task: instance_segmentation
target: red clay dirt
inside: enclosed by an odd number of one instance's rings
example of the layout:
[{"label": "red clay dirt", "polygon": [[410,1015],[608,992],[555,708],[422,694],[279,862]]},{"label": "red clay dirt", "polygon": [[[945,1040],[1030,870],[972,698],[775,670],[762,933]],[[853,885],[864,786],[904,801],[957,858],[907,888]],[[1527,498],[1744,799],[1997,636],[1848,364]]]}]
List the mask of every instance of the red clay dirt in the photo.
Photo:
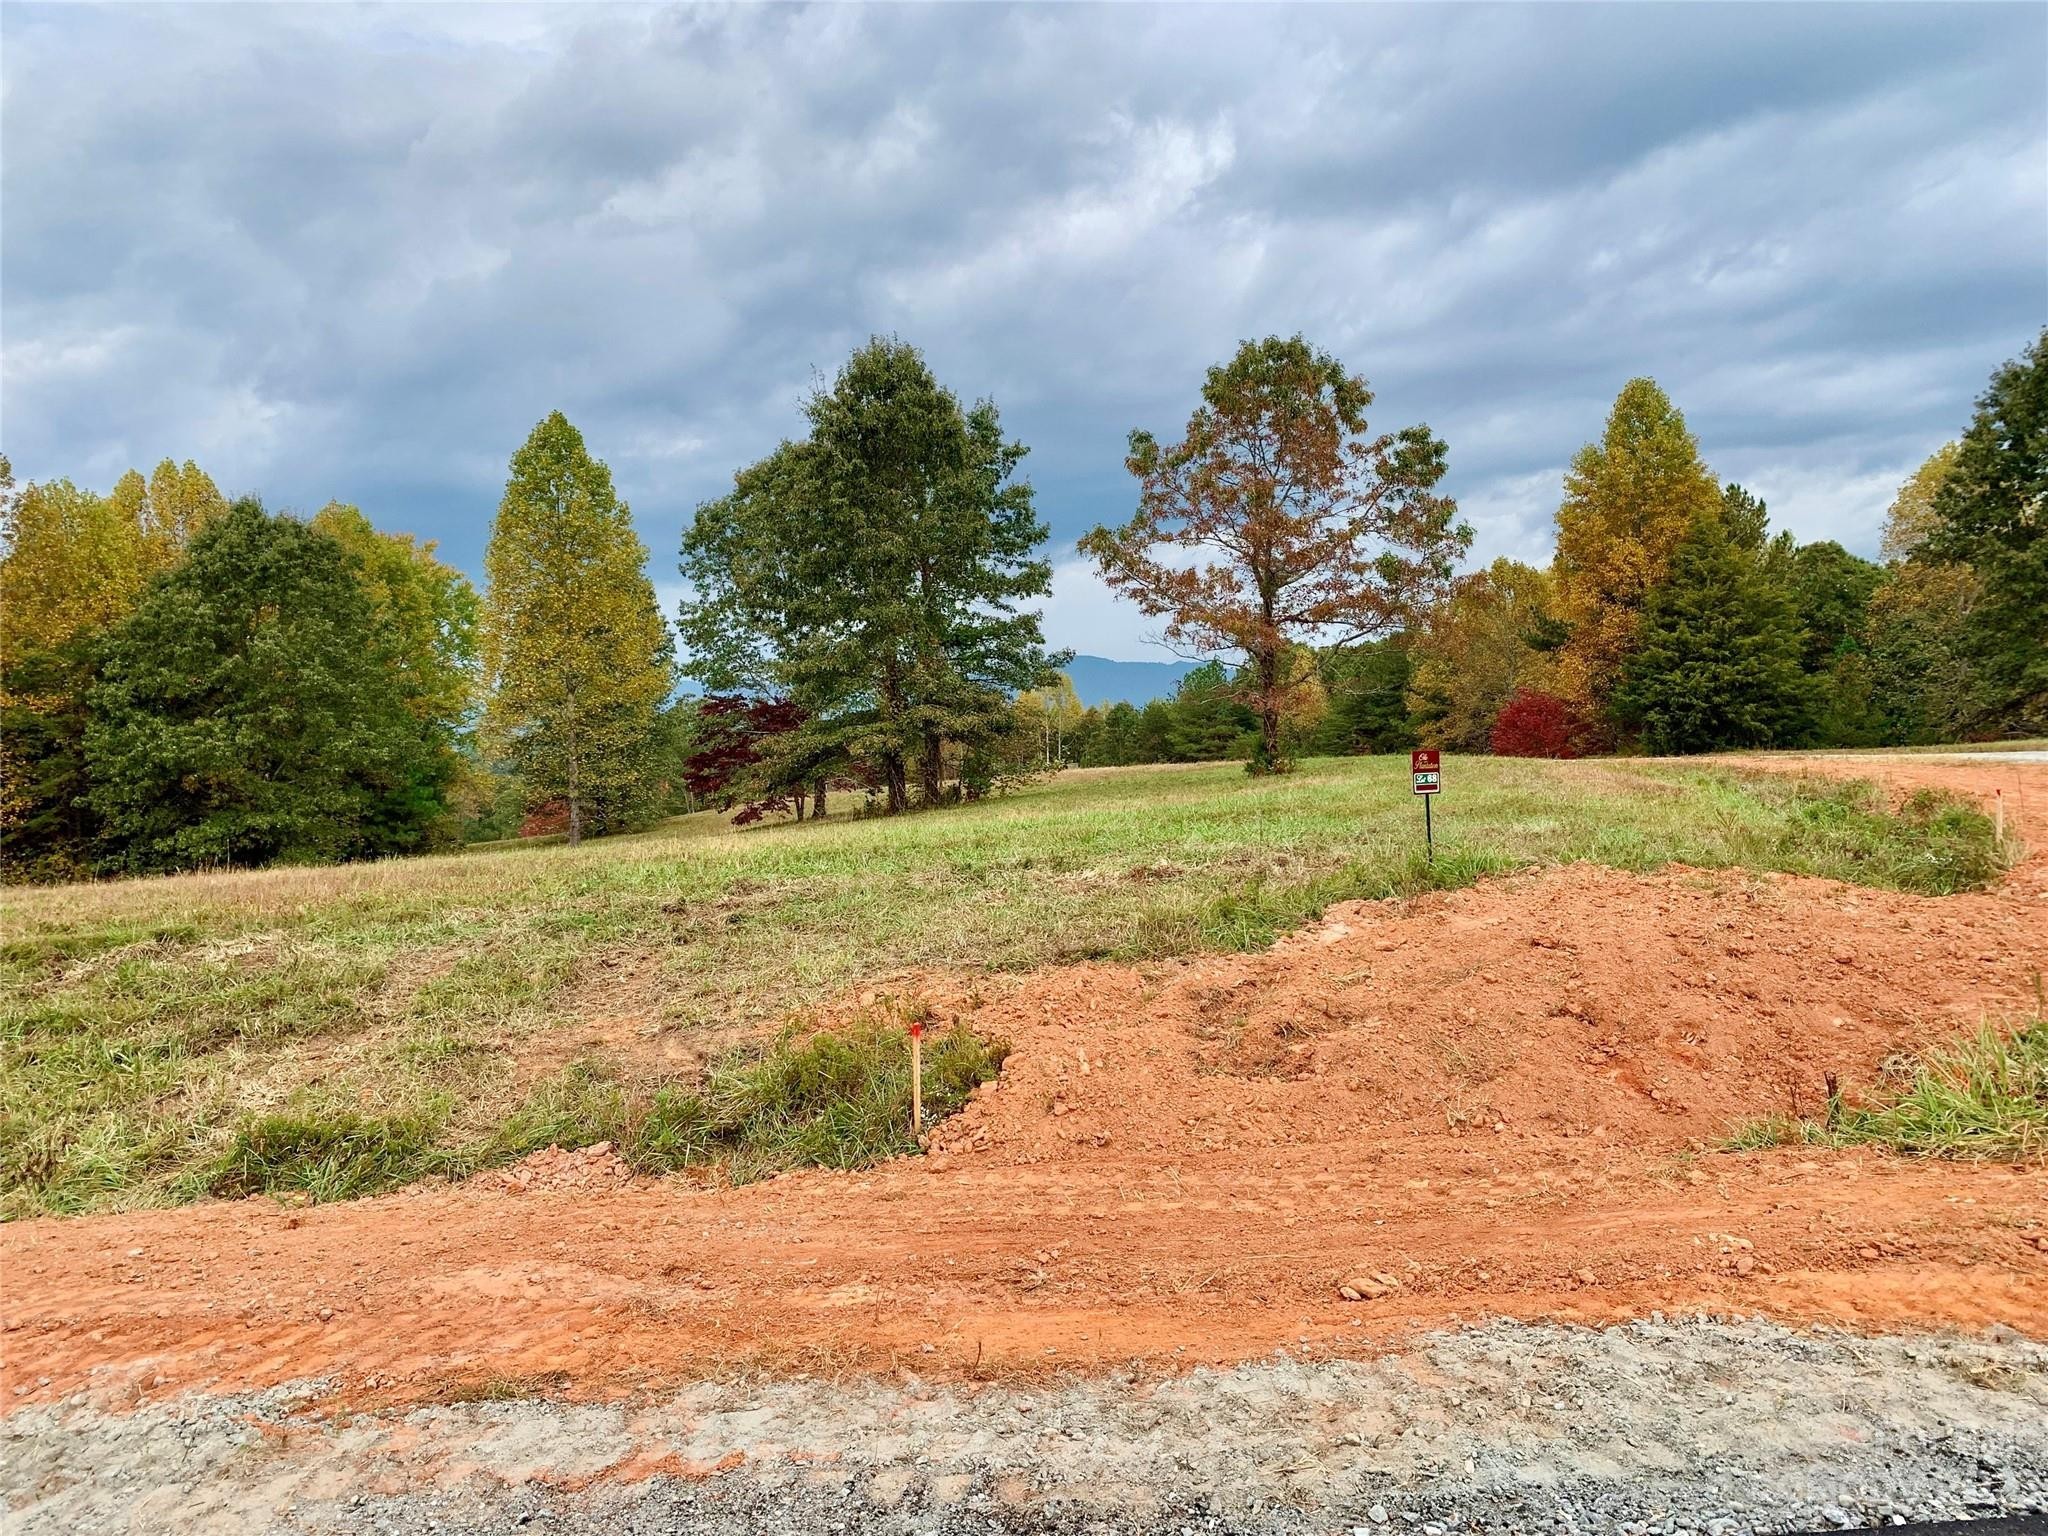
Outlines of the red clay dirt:
[{"label": "red clay dirt", "polygon": [[[1932,900],[1812,880],[1673,868],[1646,878],[1579,864],[1407,902],[1345,905],[1267,953],[1137,967],[1091,965],[1015,978],[904,976],[886,986],[1013,1043],[1003,1076],[933,1137],[933,1155],[856,1174],[804,1173],[737,1190],[633,1178],[602,1149],[554,1155],[465,1184],[301,1211],[260,1199],[138,1214],[17,1223],[0,1232],[6,1326],[0,1405],[91,1389],[106,1404],[326,1377],[343,1403],[412,1402],[485,1389],[612,1395],[738,1368],[974,1375],[1241,1359],[1277,1348],[1344,1354],[1408,1329],[1495,1316],[1599,1322],[1656,1310],[1758,1313],[1866,1326],[2002,1324],[2048,1336],[2048,1170],[1919,1162],[1864,1152],[1727,1153],[1718,1144],[1745,1117],[1818,1108],[1831,1073],[1853,1094],[1875,1082],[1888,1057],[2030,1009],[2048,946],[2048,864],[2036,853],[1996,892]],[[2010,831],[2048,851],[2048,766],[2005,764]],[[1970,766],[1857,757],[1847,772],[1972,790]],[[1356,1275],[1377,1299],[1345,1301],[1338,1287]]]}]

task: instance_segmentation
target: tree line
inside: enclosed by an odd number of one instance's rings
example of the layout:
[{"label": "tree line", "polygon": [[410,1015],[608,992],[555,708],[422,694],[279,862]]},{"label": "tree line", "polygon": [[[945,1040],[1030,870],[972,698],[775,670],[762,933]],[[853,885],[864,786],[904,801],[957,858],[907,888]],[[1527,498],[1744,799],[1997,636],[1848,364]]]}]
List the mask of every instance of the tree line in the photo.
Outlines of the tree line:
[{"label": "tree line", "polygon": [[373,857],[522,832],[560,831],[571,843],[708,803],[756,817],[823,815],[835,790],[884,815],[976,797],[1053,766],[1242,758],[1254,773],[1284,772],[1298,756],[1434,746],[1538,755],[1923,741],[2048,731],[2048,332],[1993,377],[1966,429],[1900,488],[1877,562],[1771,530],[1763,500],[1711,474],[1681,414],[1650,379],[1633,380],[1567,473],[1548,567],[1506,561],[1457,577],[1473,534],[1441,487],[1448,447],[1424,425],[1375,429],[1367,382],[1297,336],[1250,342],[1210,372],[1179,439],[1130,434],[1135,514],[1080,540],[1106,582],[1205,662],[1166,701],[1082,709],[1031,605],[1051,590],[1045,526],[993,401],[961,402],[902,341],[874,339],[804,403],[805,433],[736,473],[730,492],[698,508],[679,549],[686,594],[673,631],[660,613],[630,510],[576,428],[557,411],[513,455],[477,591],[424,544],[336,502],[305,518],[226,496],[191,462],[125,475],[103,496],[62,480],[18,487],[0,458],[0,871],[13,880]]},{"label": "tree line", "polygon": [[[1997,370],[1961,437],[1939,448],[1900,488],[1886,516],[1879,561],[1770,529],[1766,503],[1737,483],[1717,483],[1679,411],[1651,379],[1632,380],[1618,396],[1601,437],[1573,458],[1557,517],[1557,553],[1543,568],[1504,558],[1455,580],[1413,620],[1362,646],[1300,644],[1282,665],[1298,682],[1279,707],[1281,755],[1401,751],[1413,746],[1558,758],[1614,749],[1686,754],[1727,748],[1903,745],[2048,733],[2048,332],[2024,355]],[[1258,757],[1269,750],[1249,701],[1263,686],[1252,670],[1211,663],[1188,675],[1172,699],[1083,709],[1069,691],[1043,690],[1020,699],[1014,755],[1046,761],[1092,766]]]},{"label": "tree line", "polygon": [[1801,544],[1788,532],[1771,533],[1766,503],[1737,483],[1717,483],[1679,411],[1651,379],[1631,380],[1616,401],[1601,438],[1578,452],[1566,476],[1554,560],[1543,569],[1504,559],[1461,579],[1407,639],[1412,668],[1408,699],[1417,740],[1440,747],[1560,756],[1615,749],[1687,754],[1727,748],[1896,745],[2048,733],[2048,331],[1995,373],[1960,438],[1941,447],[1901,486],[1886,518],[1879,561],[1864,560],[1831,540]]},{"label": "tree line", "polygon": [[413,536],[379,531],[357,507],[333,502],[306,518],[270,511],[255,496],[230,500],[196,464],[165,461],[147,478],[131,470],[104,496],[62,479],[18,487],[0,458],[0,612],[0,872],[13,881],[357,859],[445,848],[564,809],[570,834],[640,825],[665,809],[674,679],[671,636],[658,611],[628,510],[574,428],[555,412],[515,455],[487,555],[485,594]]}]

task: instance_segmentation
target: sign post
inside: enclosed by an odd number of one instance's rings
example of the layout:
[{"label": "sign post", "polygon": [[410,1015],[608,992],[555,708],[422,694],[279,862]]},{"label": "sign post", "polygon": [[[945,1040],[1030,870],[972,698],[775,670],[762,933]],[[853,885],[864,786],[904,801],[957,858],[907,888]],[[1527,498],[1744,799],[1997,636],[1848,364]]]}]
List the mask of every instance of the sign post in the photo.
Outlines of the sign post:
[{"label": "sign post", "polygon": [[1440,753],[1435,749],[1418,749],[1411,752],[1411,773],[1412,793],[1421,797],[1425,812],[1425,832],[1427,859],[1433,866],[1433,821],[1431,809],[1432,798],[1441,791],[1441,776]]}]

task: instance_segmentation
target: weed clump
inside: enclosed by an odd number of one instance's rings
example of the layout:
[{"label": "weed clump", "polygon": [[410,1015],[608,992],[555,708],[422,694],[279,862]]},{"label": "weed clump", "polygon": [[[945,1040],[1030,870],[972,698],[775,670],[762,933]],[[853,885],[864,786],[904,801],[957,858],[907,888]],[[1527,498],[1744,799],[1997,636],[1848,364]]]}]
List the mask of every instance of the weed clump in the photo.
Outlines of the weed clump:
[{"label": "weed clump", "polygon": [[1983,1161],[2019,1161],[2048,1156],[2048,1021],[2037,1017],[2007,1035],[1987,1025],[1955,1048],[1930,1052],[1896,1072],[1894,1086],[1872,1105],[1851,1105],[1833,1088],[1821,1119],[1773,1116],[1744,1126],[1731,1138],[1731,1148],[1745,1150],[1787,1145],[1880,1146],[1903,1154]]},{"label": "weed clump", "polygon": [[1799,784],[1788,798],[1788,817],[1773,855],[1786,868],[1928,895],[1945,895],[1988,887],[2001,871],[2001,855],[1991,819],[1956,795],[1933,789],[1915,790],[1895,812],[1886,808],[1879,791],[1868,783],[1850,781],[1831,785]]},{"label": "weed clump", "polygon": [[431,1144],[437,1125],[424,1117],[386,1118],[331,1112],[269,1114],[245,1122],[204,1180],[204,1192],[232,1197],[261,1193],[306,1195],[317,1203],[350,1198],[394,1188],[441,1169]]},{"label": "weed clump", "polygon": [[[712,1066],[701,1092],[658,1091],[643,1116],[620,1141],[623,1154],[636,1165],[656,1172],[719,1161],[735,1184],[794,1167],[860,1168],[916,1149],[910,1126],[911,1085],[906,1033],[899,1025],[869,1019],[837,1032],[787,1033],[763,1050],[737,1049]],[[957,1113],[977,1086],[996,1076],[1008,1046],[984,1040],[960,1024],[931,1038],[925,1052],[924,1103],[928,1122]]]}]

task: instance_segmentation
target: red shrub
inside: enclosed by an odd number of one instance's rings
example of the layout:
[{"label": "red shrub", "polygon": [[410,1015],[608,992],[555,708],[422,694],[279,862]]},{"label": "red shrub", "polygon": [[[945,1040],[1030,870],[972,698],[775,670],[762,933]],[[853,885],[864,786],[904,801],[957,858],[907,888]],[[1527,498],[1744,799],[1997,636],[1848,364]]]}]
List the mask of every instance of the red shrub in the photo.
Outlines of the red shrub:
[{"label": "red shrub", "polygon": [[1568,702],[1552,694],[1526,689],[1517,691],[1500,710],[1491,728],[1490,745],[1495,755],[1540,758],[1575,758],[1584,754],[1588,737],[1583,720]]}]

